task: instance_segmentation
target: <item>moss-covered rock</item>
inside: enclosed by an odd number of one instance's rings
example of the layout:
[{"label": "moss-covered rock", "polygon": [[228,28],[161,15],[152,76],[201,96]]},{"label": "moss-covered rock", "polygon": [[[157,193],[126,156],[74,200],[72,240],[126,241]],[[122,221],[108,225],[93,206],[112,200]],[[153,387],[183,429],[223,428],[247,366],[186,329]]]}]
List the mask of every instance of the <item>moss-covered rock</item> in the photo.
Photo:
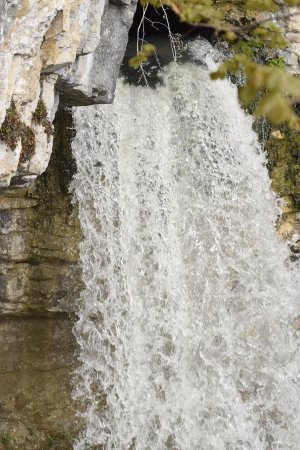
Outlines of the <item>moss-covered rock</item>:
[{"label": "moss-covered rock", "polygon": [[[277,129],[273,127],[265,146],[268,158],[268,166],[274,192],[285,200],[285,204],[282,217],[278,224],[278,230],[280,235],[286,239],[291,239],[298,234],[300,234],[300,147],[297,141],[297,134],[294,132],[285,128]],[[295,241],[292,247],[295,252],[299,252],[299,247]]]},{"label": "moss-covered rock", "polygon": [[0,250],[0,422],[0,450],[71,450],[80,429],[80,423],[76,415],[77,407],[71,396],[71,383],[72,373],[77,364],[77,345],[72,332],[75,304],[82,287],[78,245],[82,237],[77,208],[73,203],[68,191],[68,185],[76,168],[71,154],[70,141],[72,134],[72,125],[70,112],[59,110],[57,118],[57,129],[53,153],[47,171],[39,177],[32,189],[1,190],[0,195],[0,227],[1,231]]}]

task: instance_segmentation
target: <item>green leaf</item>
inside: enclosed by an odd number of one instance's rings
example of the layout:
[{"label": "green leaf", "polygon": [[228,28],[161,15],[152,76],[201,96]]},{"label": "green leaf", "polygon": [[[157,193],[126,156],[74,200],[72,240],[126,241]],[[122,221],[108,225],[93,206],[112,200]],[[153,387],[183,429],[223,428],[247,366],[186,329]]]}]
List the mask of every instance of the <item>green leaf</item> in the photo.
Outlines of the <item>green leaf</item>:
[{"label": "green leaf", "polygon": [[248,106],[255,98],[257,94],[258,90],[252,86],[248,84],[239,89],[239,97],[242,103],[246,106]]},{"label": "green leaf", "polygon": [[275,12],[273,11],[278,11],[279,8],[277,4],[272,0],[247,0],[246,3],[246,9],[252,11],[270,11]]}]

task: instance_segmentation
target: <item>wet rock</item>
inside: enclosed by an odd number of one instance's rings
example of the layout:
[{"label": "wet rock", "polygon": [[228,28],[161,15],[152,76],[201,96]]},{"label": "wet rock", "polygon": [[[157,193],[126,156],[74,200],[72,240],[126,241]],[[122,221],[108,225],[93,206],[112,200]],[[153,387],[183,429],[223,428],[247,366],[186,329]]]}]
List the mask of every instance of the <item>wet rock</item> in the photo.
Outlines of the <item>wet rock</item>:
[{"label": "wet rock", "polygon": [[70,141],[73,132],[70,112],[59,110],[56,119],[58,123],[53,152],[47,171],[39,177],[32,189],[7,190],[0,193],[0,334],[1,338],[0,355],[0,440],[6,450],[27,450],[72,449],[72,444],[80,429],[80,423],[76,415],[77,408],[71,396],[71,383],[72,373],[77,364],[76,345],[72,330],[77,300],[82,288],[78,246],[82,236],[76,206],[72,201],[67,188],[76,168],[71,154]]},{"label": "wet rock", "polygon": [[282,127],[279,131],[274,129],[266,143],[265,148],[268,158],[268,166],[270,175],[272,182],[272,188],[279,197],[283,199],[284,203],[282,209],[283,213],[279,219],[277,228],[280,236],[284,239],[289,240],[291,248],[295,256],[299,254],[300,218],[300,154],[299,145],[295,138],[297,134],[291,130]]},{"label": "wet rock", "polygon": [[[67,318],[53,318],[46,319],[42,318],[0,320],[0,331],[2,342],[0,353],[0,390],[1,394],[0,407],[0,441],[1,433],[6,436],[6,441],[11,443],[9,448],[27,450],[52,448],[47,445],[55,435],[60,435],[60,441],[64,443],[73,441],[80,428],[80,423],[76,416],[75,404],[71,399],[71,390],[70,377],[76,361],[75,355],[76,349],[75,339],[72,335],[72,323]],[[69,447],[53,447],[56,448],[72,448],[69,444]]]}]

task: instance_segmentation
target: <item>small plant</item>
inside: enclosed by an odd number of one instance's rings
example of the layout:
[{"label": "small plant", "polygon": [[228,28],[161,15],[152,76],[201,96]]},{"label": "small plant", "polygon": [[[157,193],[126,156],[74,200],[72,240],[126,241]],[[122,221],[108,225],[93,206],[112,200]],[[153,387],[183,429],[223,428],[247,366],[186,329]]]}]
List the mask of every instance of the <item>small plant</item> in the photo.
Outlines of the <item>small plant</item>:
[{"label": "small plant", "polygon": [[45,104],[43,100],[39,98],[36,109],[33,114],[32,119],[38,124],[43,126],[46,134],[49,136],[53,135],[54,133],[53,127],[49,119],[48,118],[48,112]]},{"label": "small plant", "polygon": [[19,141],[21,140],[22,149],[20,156],[20,161],[23,162],[27,161],[34,152],[36,143],[34,130],[28,126],[23,122],[21,121],[14,102],[12,102],[10,107],[6,110],[6,116],[0,130],[0,140],[4,141],[11,150],[15,150]]},{"label": "small plant", "polygon": [[263,48],[264,45],[262,41],[258,38],[257,37],[253,37],[253,38],[247,40],[243,40],[241,39],[235,42],[232,46],[233,49],[235,54],[245,54],[247,57],[252,58],[254,57],[256,51]]},{"label": "small plant", "polygon": [[282,56],[278,56],[278,57],[268,60],[267,64],[270,66],[276,67],[284,69],[286,68],[286,62],[284,57]]},{"label": "small plant", "polygon": [[19,117],[16,107],[14,102],[12,100],[11,106],[7,109],[5,119],[1,126],[0,133],[0,140],[4,141],[12,150],[15,150],[20,139],[22,134],[23,128],[23,124]]},{"label": "small plant", "polygon": [[48,137],[54,134],[54,129],[50,121],[51,120],[45,119],[42,124],[44,128],[44,130]]},{"label": "small plant", "polygon": [[155,52],[155,46],[151,44],[145,43],[147,44],[143,44],[141,50],[134,57],[130,58],[129,63],[130,67],[137,69],[138,68],[144,63],[148,62],[149,57],[153,55]]},{"label": "small plant", "polygon": [[39,99],[35,110],[32,116],[32,119],[38,124],[42,124],[43,120],[47,119],[48,115],[47,109],[45,104],[43,100],[41,99]]},{"label": "small plant", "polygon": [[[28,161],[35,151],[36,143],[35,133],[32,128],[21,121],[15,103],[12,101],[10,106],[7,110],[5,119],[0,129],[0,140],[6,143],[11,150],[15,150],[20,140],[22,148],[19,161],[24,162]],[[38,124],[42,125],[48,137],[54,134],[53,126],[48,118],[47,108],[43,100],[41,99],[37,102],[37,106],[32,116],[32,120]]]},{"label": "small plant", "polygon": [[35,134],[31,127],[24,125],[22,131],[21,136],[21,140],[22,150],[20,156],[20,162],[24,162],[28,161],[34,152],[35,151],[36,143]]}]

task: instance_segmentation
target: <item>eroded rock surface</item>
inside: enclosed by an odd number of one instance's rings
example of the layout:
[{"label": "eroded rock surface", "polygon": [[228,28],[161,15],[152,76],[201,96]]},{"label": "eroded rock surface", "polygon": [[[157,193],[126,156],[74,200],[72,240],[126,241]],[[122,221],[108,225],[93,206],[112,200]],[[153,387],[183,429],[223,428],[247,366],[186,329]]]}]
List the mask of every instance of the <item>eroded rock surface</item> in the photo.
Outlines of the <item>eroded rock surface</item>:
[{"label": "eroded rock surface", "polygon": [[78,245],[82,236],[76,208],[67,189],[75,169],[69,142],[73,132],[70,112],[59,110],[56,117],[58,123],[52,156],[47,171],[39,177],[32,188],[1,192],[0,199],[1,210],[0,215],[1,232],[0,245],[0,334],[1,338],[0,355],[0,443],[5,450],[69,450],[80,429],[80,423],[76,415],[77,408],[71,397],[71,382],[72,372],[77,365],[75,340],[72,330],[76,300],[82,288],[81,271],[78,261]]},{"label": "eroded rock surface", "polygon": [[0,186],[19,185],[28,185],[40,174],[46,170],[52,150],[53,139],[45,133],[43,127],[38,127],[32,120],[32,115],[36,108],[39,98],[43,99],[48,111],[50,120],[53,120],[60,99],[66,105],[83,105],[113,101],[113,94],[116,80],[127,43],[128,31],[132,21],[136,5],[136,0],[120,0],[110,3],[106,0],[0,0],[1,23],[0,30],[0,126],[13,99],[16,105],[21,120],[35,131],[37,144],[34,154],[26,161],[20,160],[21,150],[21,142],[14,150],[0,140]]},{"label": "eroded rock surface", "polygon": [[288,70],[295,75],[299,75],[300,71],[300,7],[296,7],[291,9],[291,13],[294,15],[284,21],[283,25],[285,29],[285,33],[286,37],[290,43],[289,47],[284,53],[285,58]]},{"label": "eroded rock surface", "polygon": [[75,356],[76,348],[71,329],[72,325],[68,319],[61,317],[46,318],[30,317],[6,320],[0,319],[0,333],[1,337],[0,356],[0,449],[11,450],[71,450],[75,439],[80,429],[80,423],[76,416],[75,406],[71,399],[71,389],[70,376],[75,364]]},{"label": "eroded rock surface", "polygon": [[284,239],[289,241],[294,257],[300,257],[300,151],[299,144],[295,139],[296,133],[283,127],[276,130],[275,127],[265,145],[268,158],[268,165],[273,189],[283,201],[282,210],[282,215],[278,221],[277,228],[280,236]]},{"label": "eroded rock surface", "polygon": [[1,255],[0,259],[1,275],[0,296],[0,315],[36,315],[41,313],[46,315],[69,310],[70,301],[79,293],[73,289],[74,280],[81,276],[77,265],[78,257],[78,244],[81,238],[80,226],[76,208],[72,205],[68,190],[68,184],[75,169],[70,149],[66,143],[68,136],[72,131],[70,113],[59,111],[56,120],[61,124],[58,129],[50,165],[46,173],[42,175],[30,189],[0,191],[0,218],[1,230],[0,249]]}]

